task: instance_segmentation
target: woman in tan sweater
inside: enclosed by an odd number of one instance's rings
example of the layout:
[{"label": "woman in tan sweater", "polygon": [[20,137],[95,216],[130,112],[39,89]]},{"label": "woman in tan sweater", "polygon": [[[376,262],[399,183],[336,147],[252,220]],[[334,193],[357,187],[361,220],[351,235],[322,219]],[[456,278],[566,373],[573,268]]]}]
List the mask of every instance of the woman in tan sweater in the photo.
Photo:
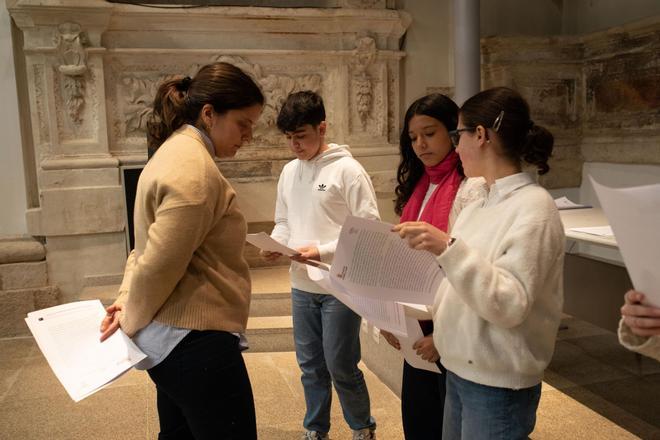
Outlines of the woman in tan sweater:
[{"label": "woman in tan sweater", "polygon": [[148,124],[148,143],[152,156],[141,173],[137,188],[134,216],[135,248],[129,256],[118,299],[107,310],[107,315],[101,325],[102,341],[120,327],[148,356],[137,368],[146,369],[156,386],[160,428],[159,439],[256,439],[256,426],[251,386],[240,350],[245,347],[243,335],[246,327],[251,290],[248,266],[243,257],[246,223],[237,205],[235,191],[217,168],[214,157],[233,157],[243,143],[251,139],[253,126],[261,114],[264,98],[257,84],[239,68],[227,63],[215,63],[201,68],[194,78],[182,77],[163,82],[154,101],[153,114]]}]

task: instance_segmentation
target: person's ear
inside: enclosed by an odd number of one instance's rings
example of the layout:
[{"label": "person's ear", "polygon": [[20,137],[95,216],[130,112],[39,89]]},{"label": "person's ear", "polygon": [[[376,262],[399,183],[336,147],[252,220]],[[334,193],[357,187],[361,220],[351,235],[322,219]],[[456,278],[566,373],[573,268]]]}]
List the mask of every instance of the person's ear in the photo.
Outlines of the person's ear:
[{"label": "person's ear", "polygon": [[486,128],[481,125],[478,125],[475,130],[475,132],[477,136],[477,141],[478,141],[480,145],[491,142],[490,141],[488,137],[488,133]]},{"label": "person's ear", "polygon": [[319,135],[324,136],[325,136],[327,128],[327,125],[325,121],[321,121],[319,125]]},{"label": "person's ear", "polygon": [[206,103],[202,108],[200,112],[201,120],[203,126],[208,132],[212,127],[214,110],[212,104]]}]

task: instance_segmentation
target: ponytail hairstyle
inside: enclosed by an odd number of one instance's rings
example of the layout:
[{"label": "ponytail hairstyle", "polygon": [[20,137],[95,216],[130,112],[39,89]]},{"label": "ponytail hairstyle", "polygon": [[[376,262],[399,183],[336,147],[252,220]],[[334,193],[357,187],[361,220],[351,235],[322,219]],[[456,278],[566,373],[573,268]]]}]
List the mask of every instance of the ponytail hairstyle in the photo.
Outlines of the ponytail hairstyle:
[{"label": "ponytail hairstyle", "polygon": [[234,65],[224,62],[217,62],[203,66],[193,78],[187,77],[179,77],[165,81],[159,87],[153,105],[153,110],[147,122],[147,142],[150,155],[154,153],[167,138],[183,124],[195,124],[204,105],[211,104],[216,113],[223,114],[230,110],[246,108],[256,104],[263,105],[264,97],[259,87],[251,77]]},{"label": "ponytail hairstyle", "polygon": [[545,128],[537,125],[531,120],[529,105],[519,93],[507,87],[497,87],[482,91],[467,100],[460,109],[460,116],[465,127],[476,127],[480,125],[496,132],[501,140],[502,152],[508,158],[518,164],[522,161],[534,165],[540,175],[547,173],[550,168],[547,162],[551,156],[555,137]]},{"label": "ponytail hairstyle", "polygon": [[[401,215],[404,207],[410,198],[418,182],[426,170],[424,165],[414,152],[409,133],[410,120],[417,115],[423,115],[431,117],[442,123],[448,132],[457,129],[458,107],[451,99],[442,94],[434,93],[422,97],[413,102],[406,111],[404,122],[400,137],[400,163],[397,170],[397,185],[395,189],[396,198],[394,211],[397,215]],[[461,176],[465,176],[459,159],[458,170]]]}]

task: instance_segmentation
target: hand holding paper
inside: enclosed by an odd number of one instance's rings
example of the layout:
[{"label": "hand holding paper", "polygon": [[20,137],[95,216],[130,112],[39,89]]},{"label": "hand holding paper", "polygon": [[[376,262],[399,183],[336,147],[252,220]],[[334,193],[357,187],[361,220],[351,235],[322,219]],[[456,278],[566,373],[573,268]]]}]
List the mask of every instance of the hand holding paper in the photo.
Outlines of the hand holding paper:
[{"label": "hand holding paper", "polygon": [[107,314],[99,300],[92,300],[65,304],[29,313],[25,320],[37,343],[53,371],[73,400],[77,402],[103,388],[123,374],[140,361],[146,357],[121,330],[115,332],[102,343],[99,339],[99,325]]},{"label": "hand holding paper", "polygon": [[264,232],[260,232],[255,234],[248,234],[245,240],[266,252],[277,253],[284,255],[289,256],[299,255],[299,252],[294,249],[288,247],[281,244],[272,238]]}]

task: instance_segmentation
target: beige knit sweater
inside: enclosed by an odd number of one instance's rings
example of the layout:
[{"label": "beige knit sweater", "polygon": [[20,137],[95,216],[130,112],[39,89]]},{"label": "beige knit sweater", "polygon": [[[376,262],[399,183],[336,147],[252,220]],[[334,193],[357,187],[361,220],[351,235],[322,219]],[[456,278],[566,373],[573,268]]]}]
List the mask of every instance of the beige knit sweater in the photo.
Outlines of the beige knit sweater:
[{"label": "beige knit sweater", "polygon": [[248,266],[243,256],[246,233],[246,222],[236,203],[236,194],[227,180],[222,176],[199,134],[189,127],[184,126],[171,135],[146,165],[138,182],[134,216],[135,248],[128,259],[117,302],[124,306],[119,325],[129,337],[153,320],[177,327],[201,330],[223,330],[231,332],[244,332],[248,316],[251,289]]}]

